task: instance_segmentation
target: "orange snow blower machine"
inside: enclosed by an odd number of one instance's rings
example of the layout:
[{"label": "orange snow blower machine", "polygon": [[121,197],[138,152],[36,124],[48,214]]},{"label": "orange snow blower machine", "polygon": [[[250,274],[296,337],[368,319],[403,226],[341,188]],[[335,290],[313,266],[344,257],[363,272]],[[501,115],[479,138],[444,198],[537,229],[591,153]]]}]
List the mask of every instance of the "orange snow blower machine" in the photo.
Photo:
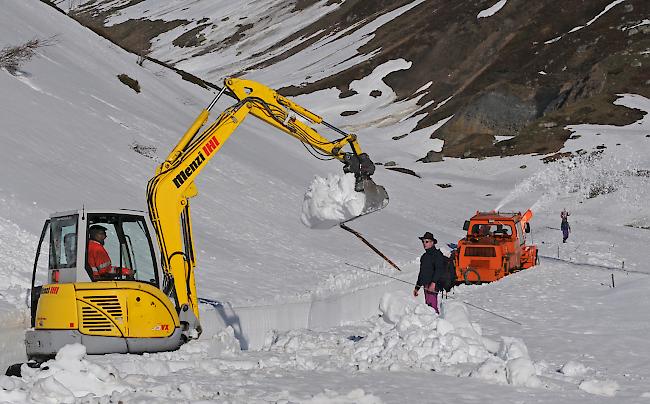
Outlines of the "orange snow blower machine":
[{"label": "orange snow blower machine", "polygon": [[537,246],[526,244],[526,233],[530,233],[529,221],[533,215],[532,210],[527,210],[523,215],[519,212],[514,213],[490,212],[478,212],[469,220],[465,221],[463,229],[467,231],[466,236],[459,241],[455,256],[455,261],[457,280],[470,284],[496,281],[511,273],[534,266],[538,263]]}]

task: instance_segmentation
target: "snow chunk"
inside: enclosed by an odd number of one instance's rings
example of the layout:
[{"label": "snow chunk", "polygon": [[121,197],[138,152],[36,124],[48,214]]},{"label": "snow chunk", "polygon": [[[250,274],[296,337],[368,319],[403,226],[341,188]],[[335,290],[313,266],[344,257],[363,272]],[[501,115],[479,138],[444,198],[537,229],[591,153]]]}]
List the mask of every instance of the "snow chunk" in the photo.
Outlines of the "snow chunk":
[{"label": "snow chunk", "polygon": [[529,357],[528,353],[527,348],[521,339],[512,337],[506,337],[502,337],[502,341],[501,345],[497,354],[500,358],[506,361],[516,359],[522,357],[527,358]]},{"label": "snow chunk", "polygon": [[614,381],[610,380],[600,381],[594,379],[590,380],[586,380],[581,383],[578,388],[586,392],[597,395],[613,397],[620,388],[618,383]]},{"label": "snow chunk", "polygon": [[506,372],[508,383],[513,385],[537,388],[542,386],[542,381],[537,377],[535,368],[531,360],[526,357],[520,357],[510,361],[506,365]]},{"label": "snow chunk", "polygon": [[590,369],[581,363],[574,361],[570,361],[563,365],[559,371],[563,374],[570,377],[581,376],[585,375]]},{"label": "snow chunk", "polygon": [[361,192],[355,191],[355,176],[351,173],[347,173],[342,176],[332,174],[324,178],[316,176],[304,196],[301,219],[302,223],[306,226],[315,229],[326,229],[337,225],[340,223],[358,216],[361,214],[365,205],[365,195]]},{"label": "snow chunk", "polygon": [[508,384],[508,380],[506,374],[506,367],[504,361],[497,357],[490,357],[477,368],[470,373],[470,377],[474,377],[491,382],[504,385]]},{"label": "snow chunk", "polygon": [[215,357],[223,355],[227,356],[231,356],[241,351],[240,343],[235,336],[234,329],[230,326],[228,326],[214,335],[195,340],[192,340],[180,347],[179,351],[189,354],[200,354],[206,357]]},{"label": "snow chunk", "polygon": [[398,322],[401,317],[405,314],[407,308],[411,309],[409,311],[414,309],[417,304],[417,302],[407,296],[389,293],[385,293],[381,298],[379,308],[382,314],[384,321],[394,324]]},{"label": "snow chunk", "polygon": [[484,380],[495,382],[499,384],[507,384],[537,388],[542,386],[542,382],[537,376],[537,372],[535,367],[528,355],[527,348],[521,339],[509,337],[502,337],[502,341],[497,353],[497,357],[491,357],[484,361],[480,366],[470,373],[470,376],[480,378]]}]

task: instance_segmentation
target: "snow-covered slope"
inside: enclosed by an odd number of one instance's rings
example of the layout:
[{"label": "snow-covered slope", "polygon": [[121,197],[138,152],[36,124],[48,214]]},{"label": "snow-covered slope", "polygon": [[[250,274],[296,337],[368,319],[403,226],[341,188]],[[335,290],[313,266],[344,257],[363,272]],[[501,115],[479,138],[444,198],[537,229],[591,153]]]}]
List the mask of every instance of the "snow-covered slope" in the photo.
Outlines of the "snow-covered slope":
[{"label": "snow-covered slope", "polygon": [[[203,306],[206,335],[171,354],[85,358],[77,346],[63,352],[47,373],[28,375],[23,379],[0,378],[0,399],[12,402],[73,402],[81,399],[127,401],[334,402],[401,402],[405,399],[428,401],[442,385],[451,398],[461,402],[500,401],[583,402],[615,393],[618,401],[637,402],[649,395],[643,381],[650,375],[650,366],[637,359],[649,353],[641,342],[646,334],[646,307],[648,224],[649,122],[645,119],[624,128],[593,125],[571,127],[579,136],[567,143],[566,151],[584,150],[585,155],[570,162],[543,163],[540,156],[457,160],[452,158],[437,164],[410,163],[419,178],[378,167],[375,180],[386,187],[392,200],[386,209],[350,223],[403,269],[399,274],[353,236],[337,228],[320,232],[301,225],[300,212],[304,192],[314,176],[341,171],[340,163],[313,160],[295,140],[251,118],[245,122],[197,181],[200,194],[192,202],[198,264],[199,296],[223,301],[222,312]],[[157,162],[132,150],[138,146],[155,148],[155,158],[162,159],[212,95],[153,64],[137,65],[136,59],[36,0],[6,3],[0,16],[2,46],[17,45],[33,38],[53,38],[16,76],[0,69],[0,165],[4,177],[0,185],[0,258],[5,279],[0,307],[6,327],[1,336],[4,364],[19,359],[23,349],[19,337],[26,318],[25,296],[39,230],[48,213],[82,206],[144,208],[145,185]],[[461,238],[463,221],[476,211],[498,208],[510,210],[534,209],[532,238],[545,257],[539,267],[487,286],[459,288],[441,320],[409,295],[410,285],[346,265],[352,263],[409,282],[415,281],[421,247],[417,236],[432,230],[442,247]],[[378,163],[412,155],[417,142],[431,142],[427,136],[390,139],[413,122],[395,120],[359,130],[360,143]],[[330,107],[317,94],[298,97],[298,101],[327,118]],[[567,244],[560,243],[559,211],[569,209],[573,233]],[[647,98],[623,94],[616,103],[649,111]],[[392,69],[408,67],[398,59],[368,76],[377,82]],[[139,94],[116,79],[122,73],[139,81]],[[239,345],[263,349],[241,353]],[[484,310],[519,321],[520,326]],[[220,328],[229,317],[233,328]],[[614,272],[617,288],[609,287]],[[334,121],[345,126],[345,116]]]}]

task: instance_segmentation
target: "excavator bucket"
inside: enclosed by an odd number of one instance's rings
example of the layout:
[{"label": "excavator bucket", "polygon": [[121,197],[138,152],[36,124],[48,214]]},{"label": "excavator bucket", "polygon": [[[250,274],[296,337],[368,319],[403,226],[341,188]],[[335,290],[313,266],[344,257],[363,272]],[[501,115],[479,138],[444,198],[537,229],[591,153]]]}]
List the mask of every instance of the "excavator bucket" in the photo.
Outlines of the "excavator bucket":
[{"label": "excavator bucket", "polygon": [[[362,185],[362,191],[365,196],[365,202],[364,207],[361,212],[357,217],[361,216],[383,209],[389,203],[389,197],[384,187],[379,185],[375,184],[373,180],[369,178],[366,178],[361,180],[357,186]],[[356,217],[345,221],[345,222],[356,219]]]},{"label": "excavator bucket", "polygon": [[331,175],[326,178],[315,177],[305,195],[302,208],[301,220],[305,226],[314,229],[329,229],[367,214],[375,212],[385,207],[388,203],[388,196],[384,187],[376,185],[369,177],[356,178],[349,173],[343,176]]}]

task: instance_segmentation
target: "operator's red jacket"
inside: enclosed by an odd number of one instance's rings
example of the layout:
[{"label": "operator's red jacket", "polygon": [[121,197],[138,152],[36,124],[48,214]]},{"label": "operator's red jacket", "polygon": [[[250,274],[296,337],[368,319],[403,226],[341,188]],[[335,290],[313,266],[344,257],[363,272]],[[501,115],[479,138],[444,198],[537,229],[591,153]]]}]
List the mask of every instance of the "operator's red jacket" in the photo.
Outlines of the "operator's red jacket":
[{"label": "operator's red jacket", "polygon": [[111,260],[107,252],[101,243],[91,239],[88,243],[88,248],[87,252],[88,264],[91,268],[94,279],[110,274],[112,271],[112,267]]}]

